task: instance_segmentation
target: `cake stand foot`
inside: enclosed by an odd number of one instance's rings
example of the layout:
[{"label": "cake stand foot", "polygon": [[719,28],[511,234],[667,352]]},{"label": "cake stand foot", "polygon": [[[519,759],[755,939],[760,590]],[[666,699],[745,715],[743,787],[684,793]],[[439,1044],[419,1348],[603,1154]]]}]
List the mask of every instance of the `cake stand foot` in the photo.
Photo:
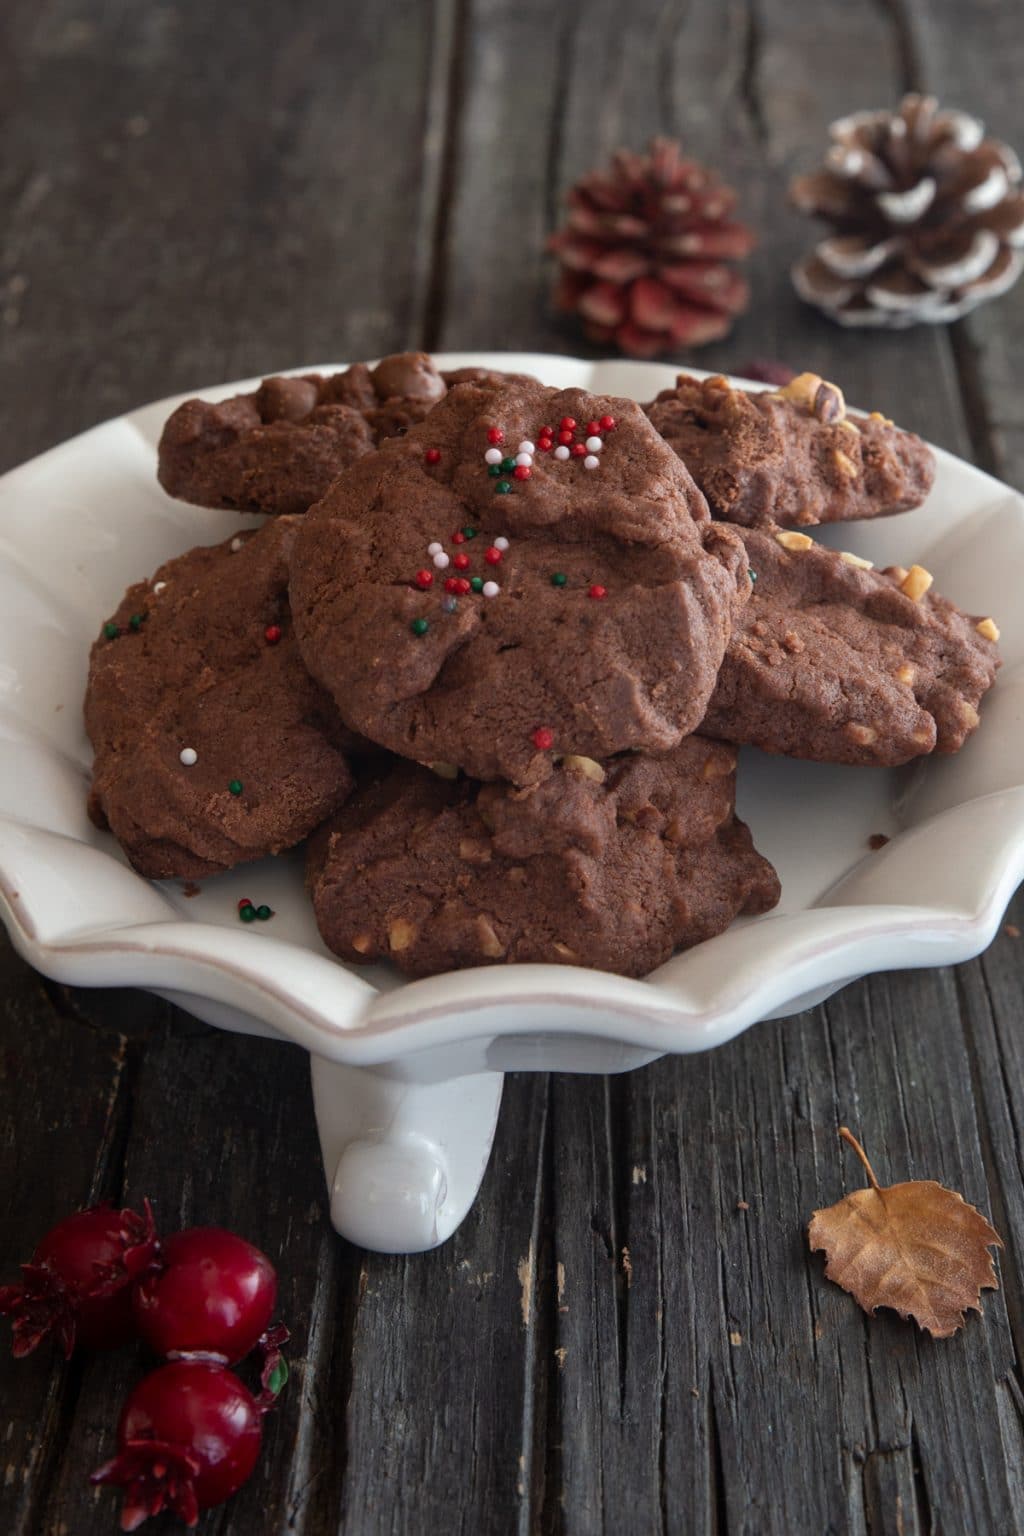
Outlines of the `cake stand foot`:
[{"label": "cake stand foot", "polygon": [[501,1098],[503,1073],[487,1072],[426,1084],[406,1082],[381,1071],[346,1066],[312,1055],[311,1068],[314,1103],[330,1198],[331,1222],[337,1231],[357,1246],[388,1253],[417,1253],[440,1245],[458,1228],[474,1201],[489,1158]]}]

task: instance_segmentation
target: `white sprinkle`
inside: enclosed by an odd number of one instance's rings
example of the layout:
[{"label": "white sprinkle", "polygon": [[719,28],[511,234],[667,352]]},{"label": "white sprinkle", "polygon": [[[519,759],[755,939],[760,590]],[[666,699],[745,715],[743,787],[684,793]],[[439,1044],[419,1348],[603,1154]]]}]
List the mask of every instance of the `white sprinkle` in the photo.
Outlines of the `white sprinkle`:
[{"label": "white sprinkle", "polygon": [[195,749],[191,747],[185,747],[180,752],[179,757],[182,764],[189,767],[195,765],[198,759],[198,755]]},{"label": "white sprinkle", "polygon": [[533,455],[535,451],[535,447],[534,443],[528,440],[523,440],[518,446],[517,453],[524,454]]},{"label": "white sprinkle", "polygon": [[237,536],[231,540],[230,551],[233,553],[240,551],[243,545],[243,539]]},{"label": "white sprinkle", "polygon": [[164,581],[159,581],[154,584],[152,589],[154,594],[158,594],[165,590],[167,583]]},{"label": "white sprinkle", "polygon": [[533,455],[522,451],[517,454],[515,461],[517,466],[532,466],[533,462]]},{"label": "white sprinkle", "polygon": [[509,547],[509,541],[505,536],[500,536],[493,541],[493,547],[501,551],[506,551]]},{"label": "white sprinkle", "polygon": [[490,598],[496,597],[499,593],[500,589],[497,583],[493,581],[488,581],[483,584],[482,591],[483,596]]},{"label": "white sprinkle", "polygon": [[432,556],[436,555],[443,552],[443,546],[439,542],[435,541],[428,545],[427,549],[427,553]]},{"label": "white sprinkle", "polygon": [[583,460],[583,467],[590,470],[596,469],[599,465],[599,460],[594,454],[588,454]]},{"label": "white sprinkle", "polygon": [[503,456],[501,450],[496,447],[491,447],[485,453],[484,458],[486,463],[491,465],[500,463]]},{"label": "white sprinkle", "polygon": [[570,455],[570,448],[565,445],[561,445],[554,449],[554,459],[561,461],[569,459]]},{"label": "white sprinkle", "polygon": [[591,436],[586,439],[585,446],[589,453],[594,454],[600,453],[604,445],[602,439],[597,436]]},{"label": "white sprinkle", "polygon": [[443,569],[448,567],[450,563],[450,556],[442,550],[433,555],[433,563],[436,569]]}]

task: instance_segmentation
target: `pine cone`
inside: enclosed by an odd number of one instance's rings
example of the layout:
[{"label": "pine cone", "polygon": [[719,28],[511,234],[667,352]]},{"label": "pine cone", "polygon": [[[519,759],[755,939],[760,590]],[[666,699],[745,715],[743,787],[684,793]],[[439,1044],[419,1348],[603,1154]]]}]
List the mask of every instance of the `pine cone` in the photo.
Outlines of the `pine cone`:
[{"label": "pine cone", "polygon": [[724,336],[749,300],[748,284],[725,263],[747,255],[755,242],[751,230],[730,218],[736,203],[735,193],[711,170],[683,157],[678,142],[656,137],[645,155],[619,149],[608,167],[585,176],[570,192],[568,221],[549,241],[562,266],[554,300],[559,308],[580,313],[587,336],[637,357],[651,357],[710,342]]},{"label": "pine cone", "polygon": [[984,136],[983,123],[963,112],[939,109],[935,98],[908,94],[897,112],[859,112],[831,124],[832,143],[821,171],[792,180],[789,196],[797,209],[827,221],[835,232],[795,265],[791,274],[798,294],[845,326],[895,327],[949,321],[1007,290],[1021,273],[1024,238],[1024,197],[1018,189],[1022,169],[1014,152],[1002,142]]}]

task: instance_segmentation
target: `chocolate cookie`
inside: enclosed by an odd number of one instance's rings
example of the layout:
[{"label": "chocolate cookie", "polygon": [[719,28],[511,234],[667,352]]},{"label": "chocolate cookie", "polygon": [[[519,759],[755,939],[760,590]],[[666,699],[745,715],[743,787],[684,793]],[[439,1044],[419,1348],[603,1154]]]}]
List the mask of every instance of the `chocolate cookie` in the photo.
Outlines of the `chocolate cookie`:
[{"label": "chocolate cookie", "polygon": [[993,682],[1000,662],[995,644],[999,633],[992,620],[967,616],[946,599],[930,592],[931,576],[920,567],[875,570],[859,558],[829,550],[797,531],[747,530],[743,532],[755,589],[730,643],[702,730],[707,735],[785,755],[829,762],[894,765],[931,751],[956,752],[978,724],[980,700]]},{"label": "chocolate cookie", "polygon": [[527,961],[579,964],[641,977],[673,953],[723,931],[737,914],[763,912],[778,902],[779,884],[772,866],[754,850],[747,827],[734,817],[735,751],[692,735],[660,759],[630,755],[601,764],[586,758],[565,758],[545,782],[519,791],[504,783],[449,782],[407,763],[360,789],[342,811],[310,841],[308,882],[321,935],[332,950],[355,962],[389,958],[408,975],[423,976],[465,966]]},{"label": "chocolate cookie", "polygon": [[329,699],[308,676],[295,645],[286,593],[288,557],[297,522],[286,517],[215,547],[196,549],[163,565],[152,581],[132,586],[93,646],[85,705],[86,727],[96,750],[89,810],[98,825],[110,827],[136,869],[153,878],[198,878],[294,845],[343,802],[353,786],[344,751],[347,736]]},{"label": "chocolate cookie", "polygon": [[386,357],[372,369],[361,363],[331,376],[270,377],[257,390],[214,405],[195,398],[182,404],[168,419],[159,443],[159,482],[170,495],[200,505],[253,513],[300,514],[322,496],[335,478],[383,439],[422,419],[447,390],[447,385],[426,353],[408,353]]},{"label": "chocolate cookie", "polygon": [[841,391],[807,372],[777,392],[749,392],[734,388],[721,375],[703,381],[681,374],[675,389],[662,392],[647,410],[651,421],[682,459],[709,501],[714,516],[746,526],[774,525],[800,527],[821,523],[887,515],[917,507],[927,496],[935,474],[932,451],[915,435],[902,431],[875,412],[865,418],[847,416]]},{"label": "chocolate cookie", "polygon": [[428,420],[359,462],[303,521],[292,560],[291,600],[299,642],[310,671],[333,693],[348,724],[385,747],[418,762],[450,761],[477,778],[533,783],[550,772],[553,754],[567,752],[602,758],[624,749],[667,751],[703,717],[737,609],[750,593],[745,552],[735,532],[712,522],[692,480],[634,403],[521,382],[498,389],[464,382],[436,407]]}]

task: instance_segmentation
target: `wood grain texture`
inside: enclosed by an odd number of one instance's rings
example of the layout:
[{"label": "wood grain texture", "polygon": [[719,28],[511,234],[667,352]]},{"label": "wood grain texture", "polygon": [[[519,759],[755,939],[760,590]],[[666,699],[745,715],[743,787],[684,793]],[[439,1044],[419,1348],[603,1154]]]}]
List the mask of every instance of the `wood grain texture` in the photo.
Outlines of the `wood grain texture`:
[{"label": "wood grain texture", "polygon": [[[295,1370],[252,1483],[200,1528],[224,1536],[369,1536],[450,1531],[476,1536],[590,1536],[594,1533],[897,1533],[1023,1531],[1024,1163],[1024,940],[1003,934],[981,960],[952,970],[871,978],[810,1013],[759,1028],[712,1055],[664,1061],[622,1079],[510,1078],[493,1159],[474,1213],[442,1251],[412,1260],[357,1253],[330,1233],[303,1055],[284,1046],[217,1033],[141,993],[71,992],[42,984],[8,949],[0,951],[0,1252],[7,1275],[53,1218],[90,1198],[154,1199],[164,1222],[230,1222],[268,1250],[278,1266]],[[1020,290],[957,328],[868,337],[842,332],[795,300],[786,269],[815,231],[784,206],[788,176],[816,163],[834,115],[932,86],[1021,144],[1020,41],[1011,0],[886,0],[875,6],[784,0],[594,0],[585,8],[506,0],[395,0],[385,14],[368,0],[220,12],[191,0],[146,5],[11,0],[0,55],[0,390],[0,463],[6,466],[115,411],[206,380],[410,345],[585,350],[571,322],[550,313],[544,240],[571,180],[617,145],[672,131],[734,181],[763,239],[750,265],[755,303],[729,340],[684,361],[725,369],[764,354],[838,378],[852,402],[878,408],[1024,485]],[[805,1221],[860,1180],[835,1131],[845,1121],[862,1136],[882,1177],[938,1176],[990,1214],[1006,1239],[1001,1290],[954,1340],[937,1345],[890,1315],[867,1320],[806,1251]],[[109,1450],[120,1400],[147,1362],[131,1351],[60,1366],[43,1354],[4,1374],[0,1530],[19,1536],[96,1536],[115,1527],[113,1496],[88,1490],[84,1476]]]}]

